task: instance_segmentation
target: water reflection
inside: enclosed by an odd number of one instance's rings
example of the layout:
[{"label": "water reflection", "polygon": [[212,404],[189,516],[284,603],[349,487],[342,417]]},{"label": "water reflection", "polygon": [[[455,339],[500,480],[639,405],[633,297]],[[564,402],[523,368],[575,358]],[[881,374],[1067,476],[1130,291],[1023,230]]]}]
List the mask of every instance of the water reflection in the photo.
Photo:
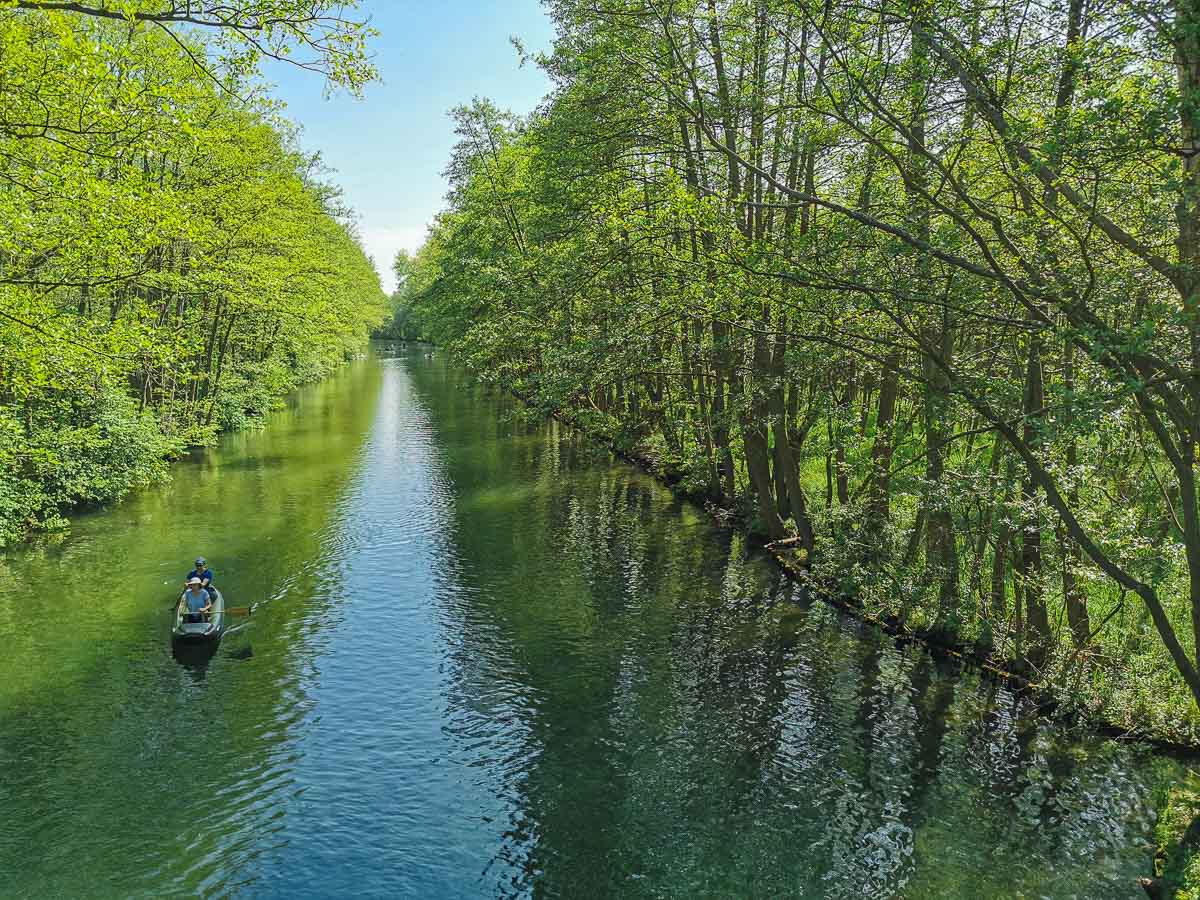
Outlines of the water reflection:
[{"label": "water reflection", "polygon": [[[1007,691],[947,673],[917,650],[900,648],[820,604],[806,605],[780,573],[656,484],[558,426],[528,422],[507,399],[476,388],[442,359],[421,351],[356,365],[345,377],[305,392],[264,432],[240,434],[184,465],[173,484],[81,521],[72,535],[0,562],[0,728],[0,893],[19,896],[482,897],[1132,897],[1151,854],[1149,793],[1171,766],[1112,743],[1073,740],[1049,728]],[[180,664],[169,655],[169,594],[198,546],[213,560],[234,604],[256,606],[250,627],[226,637],[215,656]],[[63,575],[101,562],[128,577],[104,616],[71,630],[57,620],[70,601]]]},{"label": "water reflection", "polygon": [[171,649],[174,659],[197,680],[202,680],[218,648],[218,642],[189,643],[174,642]]},{"label": "water reflection", "polygon": [[[141,493],[113,509],[80,517],[67,537],[38,543],[7,557],[0,597],[0,771],[0,895],[23,897],[221,895],[255,877],[255,866],[276,833],[305,702],[297,679],[305,649],[279,639],[306,606],[305,592],[282,589],[303,561],[321,556],[319,539],[354,468],[353,461],[372,419],[373,405],[346,402],[352,397],[372,398],[380,380],[378,366],[356,366],[334,381],[304,391],[264,429],[230,436],[215,450],[179,463],[172,483]],[[221,652],[173,658],[170,631],[178,582],[199,549],[212,559],[228,595],[246,603],[269,599],[257,617],[264,653],[229,670],[233,660]],[[78,572],[105,571],[112,588],[101,595],[103,614],[77,618]],[[255,459],[291,458],[290,467],[256,466]],[[237,650],[240,634],[222,648]]]},{"label": "water reflection", "polygon": [[[509,896],[577,896],[581,884],[598,896],[927,897],[959,896],[1138,897],[1137,878],[1151,856],[1149,790],[1167,766],[1133,750],[1099,742],[1075,742],[1044,727],[1010,692],[942,671],[917,649],[900,649],[821,606],[796,605],[793,586],[730,537],[716,534],[650,480],[605,460],[557,425],[535,430],[506,415],[478,416],[479,397],[453,371],[424,365],[409,372],[428,405],[456,497],[454,512],[461,596],[445,603],[461,620],[450,712],[456,736],[502,778],[495,795],[508,806],[508,823],[481,892]],[[457,697],[471,697],[470,715],[456,705]]]}]

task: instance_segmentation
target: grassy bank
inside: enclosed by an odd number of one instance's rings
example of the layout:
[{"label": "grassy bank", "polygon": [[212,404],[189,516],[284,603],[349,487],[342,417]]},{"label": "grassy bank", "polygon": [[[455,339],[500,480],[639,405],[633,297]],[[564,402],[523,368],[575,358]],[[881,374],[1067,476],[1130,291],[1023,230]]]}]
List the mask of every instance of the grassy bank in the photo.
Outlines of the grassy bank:
[{"label": "grassy bank", "polygon": [[346,361],[342,358],[313,361],[303,368],[280,369],[263,378],[261,365],[229,373],[223,393],[210,406],[211,413],[190,422],[180,422],[165,409],[139,409],[135,400],[112,385],[99,385],[94,404],[72,404],[69,397],[53,398],[60,402],[43,402],[22,422],[14,422],[11,410],[0,407],[0,549],[12,546],[37,533],[67,530],[71,513],[119,501],[132,491],[170,478],[170,462],[188,449],[212,444],[220,433],[259,425],[295,388],[326,378]]}]

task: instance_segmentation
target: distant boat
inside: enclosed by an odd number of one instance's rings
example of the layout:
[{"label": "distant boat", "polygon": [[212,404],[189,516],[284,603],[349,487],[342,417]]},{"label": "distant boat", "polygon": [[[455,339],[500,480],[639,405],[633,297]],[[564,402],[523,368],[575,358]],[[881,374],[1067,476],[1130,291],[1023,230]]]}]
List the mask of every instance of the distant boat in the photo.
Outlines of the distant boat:
[{"label": "distant boat", "polygon": [[[225,620],[225,607],[223,595],[215,587],[210,589],[213,594],[212,609],[207,619],[193,614],[189,615],[184,612],[185,607],[182,601],[182,595],[176,606],[175,619],[172,631],[172,642],[184,643],[216,642],[224,632]],[[190,622],[189,619],[198,619]]]}]

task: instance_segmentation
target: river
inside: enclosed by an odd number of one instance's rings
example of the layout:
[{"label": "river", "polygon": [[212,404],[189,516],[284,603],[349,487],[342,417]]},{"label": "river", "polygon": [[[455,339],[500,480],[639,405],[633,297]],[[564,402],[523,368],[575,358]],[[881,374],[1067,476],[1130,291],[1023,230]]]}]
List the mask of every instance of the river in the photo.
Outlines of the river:
[{"label": "river", "polygon": [[[523,421],[513,402],[477,387],[439,354],[415,347],[354,363],[333,379],[301,391],[260,430],[237,433],[177,464],[171,482],[76,519],[67,537],[40,539],[0,560],[0,897],[481,897],[778,898],[939,897],[1137,898],[1153,851],[1151,795],[1173,769],[1144,750],[1056,731],[1001,688],[942,670],[918,649],[904,649],[822,605],[802,606],[776,570],[652,480],[558,426]],[[210,657],[173,658],[168,607],[195,554],[207,555],[231,606],[254,604],[255,614]]]}]

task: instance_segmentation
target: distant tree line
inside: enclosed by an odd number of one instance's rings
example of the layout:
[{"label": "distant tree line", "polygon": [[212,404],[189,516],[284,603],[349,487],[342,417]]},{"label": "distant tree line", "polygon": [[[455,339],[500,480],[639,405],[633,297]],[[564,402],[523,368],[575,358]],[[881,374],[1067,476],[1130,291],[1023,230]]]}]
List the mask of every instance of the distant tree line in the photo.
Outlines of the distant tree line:
[{"label": "distant tree line", "polygon": [[357,349],[384,314],[386,300],[337,191],[322,181],[318,160],[299,151],[292,128],[260,86],[256,68],[262,58],[288,59],[324,73],[332,86],[356,91],[374,75],[362,44],[370,30],[324,0],[171,3],[160,0],[72,4],[0,0],[0,548],[34,529],[62,524],[64,513],[81,504],[109,501],[162,474],[166,457],[264,413],[294,385],[320,377]]},{"label": "distant tree line", "polygon": [[420,341],[424,339],[424,328],[419,313],[414,317],[414,309],[407,299],[406,284],[414,262],[412,255],[406,249],[400,249],[392,260],[392,269],[396,283],[396,287],[391,296],[387,313],[384,320],[372,334],[372,338],[382,340],[411,341]]},{"label": "distant tree line", "polygon": [[774,540],[794,536],[817,577],[861,598],[872,610],[987,652],[1111,717],[1196,735],[1200,627],[1200,0],[880,0],[834,4],[819,0],[560,0],[550,3],[559,37],[541,62],[555,83],[547,104],[522,121],[481,100],[458,110],[449,203],[409,268],[399,301],[405,327],[458,349],[480,374],[606,434]]}]

